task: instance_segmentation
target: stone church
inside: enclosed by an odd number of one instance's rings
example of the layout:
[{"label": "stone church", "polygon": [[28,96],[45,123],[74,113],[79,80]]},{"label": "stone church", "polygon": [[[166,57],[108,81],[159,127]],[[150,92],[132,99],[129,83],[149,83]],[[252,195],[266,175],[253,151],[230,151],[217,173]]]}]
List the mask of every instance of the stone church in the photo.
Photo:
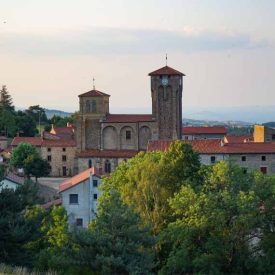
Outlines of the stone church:
[{"label": "stone church", "polygon": [[151,140],[170,140],[181,139],[182,131],[182,94],[183,78],[184,74],[168,66],[166,66],[150,73],[151,83],[152,114],[110,114],[109,109],[109,101],[110,95],[99,91],[95,89],[79,95],[79,117],[77,123],[77,140],[76,173],[80,172],[88,168],[93,166],[99,169],[104,173],[111,173],[119,163],[132,157],[140,151],[146,150],[148,141]]}]

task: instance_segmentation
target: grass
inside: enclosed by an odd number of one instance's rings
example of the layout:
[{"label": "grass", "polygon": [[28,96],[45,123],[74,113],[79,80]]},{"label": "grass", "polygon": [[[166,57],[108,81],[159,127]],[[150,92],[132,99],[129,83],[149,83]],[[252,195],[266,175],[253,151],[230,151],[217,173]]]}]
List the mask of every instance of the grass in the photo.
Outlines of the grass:
[{"label": "grass", "polygon": [[28,269],[24,267],[14,267],[3,264],[0,264],[0,275],[14,274],[15,275],[43,275],[41,274],[50,275],[55,275],[59,274],[57,272],[49,271],[45,273],[46,272],[39,272],[31,271]]}]

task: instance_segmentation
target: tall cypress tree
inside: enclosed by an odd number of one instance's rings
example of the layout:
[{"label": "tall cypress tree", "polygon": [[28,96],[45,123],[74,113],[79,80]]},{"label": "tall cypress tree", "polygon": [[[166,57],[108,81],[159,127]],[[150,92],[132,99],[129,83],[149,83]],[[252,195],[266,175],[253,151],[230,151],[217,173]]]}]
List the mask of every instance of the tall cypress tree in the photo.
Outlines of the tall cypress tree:
[{"label": "tall cypress tree", "polygon": [[14,111],[13,101],[11,96],[8,91],[6,85],[2,85],[2,89],[0,91],[0,111],[4,110],[13,111]]}]

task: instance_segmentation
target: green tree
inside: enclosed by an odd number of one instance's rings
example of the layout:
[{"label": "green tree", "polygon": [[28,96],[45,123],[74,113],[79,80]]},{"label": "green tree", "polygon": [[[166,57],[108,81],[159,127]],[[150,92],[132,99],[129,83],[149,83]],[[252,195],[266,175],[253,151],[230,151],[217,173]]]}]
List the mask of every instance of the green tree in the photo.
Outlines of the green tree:
[{"label": "green tree", "polygon": [[13,137],[15,134],[17,129],[16,122],[16,118],[15,113],[9,110],[3,109],[4,110],[0,111],[0,133],[6,136]]},{"label": "green tree", "polygon": [[130,207],[123,203],[117,190],[113,189],[104,192],[100,199],[98,211],[98,215],[95,221],[91,223],[88,231],[79,231],[75,234],[74,239],[76,247],[72,256],[75,262],[73,264],[81,268],[86,267],[86,269],[101,274],[150,274],[154,265],[153,262],[154,256],[153,251],[154,239],[150,236],[150,232],[148,228],[143,226],[139,217]]},{"label": "green tree", "polygon": [[15,118],[16,122],[17,131],[20,133],[20,136],[31,137],[35,136],[38,132],[37,128],[36,127],[36,123],[33,117],[29,115],[28,114],[28,113],[22,111],[18,111]]},{"label": "green tree", "polygon": [[158,152],[140,153],[134,158],[120,165],[111,175],[106,181],[109,186],[113,186],[118,189],[121,193],[123,201],[135,209],[145,223],[149,223],[152,227],[153,232],[156,234],[170,222],[172,218],[170,206],[168,202],[185,182],[191,182],[197,185],[200,180],[199,174],[200,164],[198,154],[193,151],[190,145],[180,142],[174,142],[167,152]]},{"label": "green tree", "polygon": [[25,169],[27,164],[31,158],[32,159],[34,160],[38,158],[39,158],[39,154],[36,148],[30,144],[28,143],[20,143],[17,147],[13,149],[10,161],[10,165],[16,168],[21,168]]},{"label": "green tree", "polygon": [[11,96],[8,91],[6,85],[2,85],[2,89],[0,91],[0,112],[4,110],[9,111],[14,111],[13,101]]},{"label": "green tree", "polygon": [[41,107],[39,106],[41,105],[35,105],[31,106],[25,111],[28,116],[32,117],[37,124],[40,122],[40,123],[44,124],[48,122],[47,115],[46,117],[45,109]]},{"label": "green tree", "polygon": [[[275,214],[274,205],[275,201],[274,192],[274,179],[266,178],[257,174],[244,174],[240,167],[222,162],[215,165],[206,177],[201,188],[197,189],[190,184],[182,186],[180,191],[169,201],[175,219],[161,234],[161,240],[159,244],[163,253],[168,256],[164,259],[161,274],[170,274],[201,273],[205,274],[214,273],[244,274],[249,273],[269,273],[274,268],[275,260],[271,252],[275,250],[271,246],[264,248],[265,240],[270,239],[270,235],[274,240],[274,221],[270,217]],[[269,264],[265,266],[261,264],[263,259]]]},{"label": "green tree", "polygon": [[49,175],[50,173],[50,166],[47,161],[43,159],[39,156],[33,155],[31,155],[25,160],[24,165],[24,171],[26,175],[31,175],[35,177],[36,178],[36,182],[39,177],[45,177]]}]

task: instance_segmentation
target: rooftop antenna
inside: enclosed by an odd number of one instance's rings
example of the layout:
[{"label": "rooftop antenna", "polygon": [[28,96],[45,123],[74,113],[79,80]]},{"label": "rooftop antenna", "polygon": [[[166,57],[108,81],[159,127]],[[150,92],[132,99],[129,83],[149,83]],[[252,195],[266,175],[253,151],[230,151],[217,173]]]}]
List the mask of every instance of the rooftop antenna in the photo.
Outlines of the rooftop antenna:
[{"label": "rooftop antenna", "polygon": [[95,90],[95,78],[93,76],[93,90]]},{"label": "rooftop antenna", "polygon": [[166,54],[166,67],[167,65],[167,52]]}]

